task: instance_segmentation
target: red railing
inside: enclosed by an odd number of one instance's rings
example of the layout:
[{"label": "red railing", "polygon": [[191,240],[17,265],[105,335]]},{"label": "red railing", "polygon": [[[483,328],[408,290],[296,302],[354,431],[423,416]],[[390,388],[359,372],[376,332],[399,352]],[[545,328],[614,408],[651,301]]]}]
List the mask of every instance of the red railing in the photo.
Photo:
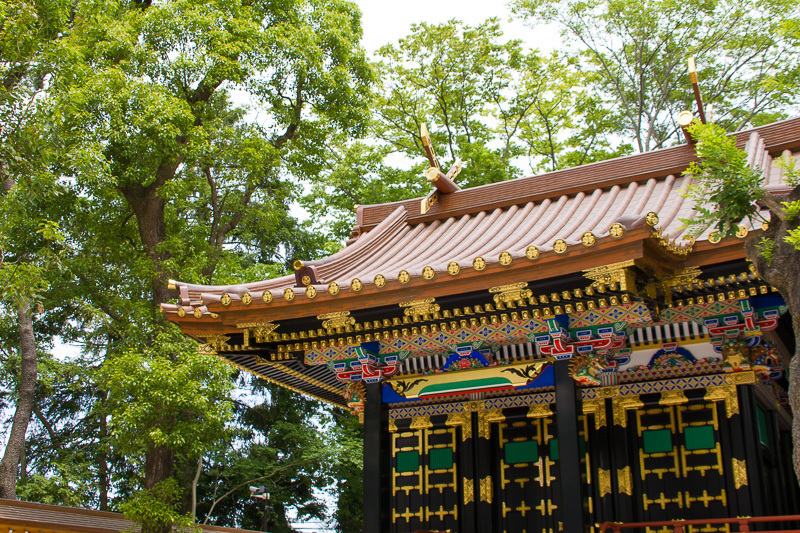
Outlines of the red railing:
[{"label": "red railing", "polygon": [[[672,527],[673,533],[688,533],[685,526],[700,525],[738,525],[738,532],[751,532],[750,525],[758,523],[791,522],[800,522],[800,515],[785,515],[783,516],[748,517],[682,520],[661,521],[630,523],[622,523],[606,522],[600,525],[600,533],[604,533],[610,530],[614,533],[622,533],[623,530],[628,529],[655,527]],[[793,526],[789,529],[784,529],[765,531],[759,530],[759,533],[785,533],[791,531],[800,531],[797,526]]]}]

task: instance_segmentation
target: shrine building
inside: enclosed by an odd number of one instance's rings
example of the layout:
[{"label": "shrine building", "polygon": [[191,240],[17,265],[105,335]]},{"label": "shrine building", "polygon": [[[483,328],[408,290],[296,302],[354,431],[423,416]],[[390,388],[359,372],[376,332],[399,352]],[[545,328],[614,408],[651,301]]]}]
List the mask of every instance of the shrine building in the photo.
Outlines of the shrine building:
[{"label": "shrine building", "polygon": [[[357,207],[357,221],[345,248],[324,260],[294,262],[294,275],[239,285],[211,286],[172,282],[179,303],[162,305],[163,312],[207,352],[270,382],[354,412],[364,423],[364,530],[368,533],[447,529],[457,533],[598,531],[597,523],[797,514],[800,495],[791,463],[791,414],[787,408],[785,371],[795,343],[787,308],[780,294],[758,277],[745,257],[744,240],[762,231],[761,223],[743,220],[735,237],[724,238],[711,228],[696,237],[688,236],[680,219],[693,216],[692,201],[679,192],[693,179],[681,174],[697,156],[689,144],[464,190],[456,184],[457,167],[445,174],[427,140],[432,193],[426,198]],[[779,195],[790,190],[775,159],[800,156],[800,118],[735,134],[752,167],[762,169],[765,189]],[[729,526],[709,524],[685,531],[730,531]]]}]

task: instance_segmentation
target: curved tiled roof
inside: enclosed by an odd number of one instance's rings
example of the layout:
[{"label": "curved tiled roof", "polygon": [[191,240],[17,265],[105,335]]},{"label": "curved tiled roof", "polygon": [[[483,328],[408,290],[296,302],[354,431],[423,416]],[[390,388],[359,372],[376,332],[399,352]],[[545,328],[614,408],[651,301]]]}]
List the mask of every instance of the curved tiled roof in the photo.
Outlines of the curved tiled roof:
[{"label": "curved tiled roof", "polygon": [[[582,235],[591,232],[599,245],[612,239],[608,230],[617,221],[628,231],[644,226],[646,213],[653,212],[660,218],[655,228],[663,241],[678,250],[692,242],[680,219],[693,216],[692,201],[680,193],[692,180],[675,172],[652,175],[659,168],[686,168],[694,156],[691,147],[678,147],[602,162],[573,169],[459,191],[441,197],[439,204],[423,216],[419,212],[420,199],[359,208],[359,224],[354,231],[357,236],[343,249],[332,256],[305,264],[304,271],[313,272],[315,295],[324,298],[332,281],[345,292],[356,278],[366,287],[375,284],[375,276],[382,275],[386,286],[399,285],[398,278],[404,270],[411,279],[422,277],[425,267],[433,268],[434,275],[447,275],[449,265],[456,262],[461,270],[472,269],[475,258],[482,257],[488,266],[499,264],[501,252],[509,252],[512,261],[525,260],[527,248],[534,244],[542,255],[553,254],[556,240],[563,240],[569,248],[582,245]],[[291,275],[268,280],[233,286],[212,286],[175,283],[181,294],[180,304],[209,314],[207,305],[218,303],[225,292],[236,302],[245,292],[258,301],[269,290],[272,299],[283,299],[285,290],[292,291],[298,300],[307,299],[306,288]],[[754,130],[746,135],[744,146],[750,165],[761,168],[765,176],[765,188],[776,192],[788,190],[781,167],[771,164],[778,148],[792,147],[791,138],[800,142],[800,118]],[[164,311],[175,312],[180,307],[164,304]],[[697,238],[698,243],[708,239],[710,229]],[[613,183],[614,171],[623,176]],[[749,231],[753,229],[749,221],[742,221]],[[587,189],[571,193],[578,185]]]}]

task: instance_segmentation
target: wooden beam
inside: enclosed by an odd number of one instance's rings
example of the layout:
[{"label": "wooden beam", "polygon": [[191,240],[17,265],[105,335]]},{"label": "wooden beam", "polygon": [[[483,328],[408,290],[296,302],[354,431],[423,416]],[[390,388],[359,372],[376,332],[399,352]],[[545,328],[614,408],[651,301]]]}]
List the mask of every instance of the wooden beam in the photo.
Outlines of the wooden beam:
[{"label": "wooden beam", "polygon": [[700,119],[703,124],[706,124],[706,118],[701,94],[698,81],[698,77],[696,71],[695,61],[693,57],[689,57],[688,62],[689,72],[695,98],[698,108],[698,114]]}]

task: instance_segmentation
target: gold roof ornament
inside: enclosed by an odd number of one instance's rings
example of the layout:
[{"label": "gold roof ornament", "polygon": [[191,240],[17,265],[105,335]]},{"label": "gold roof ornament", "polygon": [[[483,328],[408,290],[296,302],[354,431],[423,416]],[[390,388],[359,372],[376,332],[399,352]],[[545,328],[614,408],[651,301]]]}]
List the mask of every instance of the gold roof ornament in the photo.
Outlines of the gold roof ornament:
[{"label": "gold roof ornament", "polygon": [[435,303],[435,298],[425,298],[425,299],[403,302],[397,304],[401,307],[404,307],[404,314],[407,316],[417,318],[434,315],[436,313],[440,310],[440,306]]},{"label": "gold roof ornament", "polygon": [[351,312],[347,311],[341,311],[339,312],[334,312],[322,314],[317,316],[317,319],[323,320],[322,327],[326,329],[336,329],[354,325],[356,322],[355,318],[349,316]]},{"label": "gold roof ornament", "polygon": [[525,288],[529,284],[526,282],[521,282],[517,283],[489,288],[489,292],[495,294],[493,298],[496,304],[504,304],[523,301],[532,296],[532,291]]}]

